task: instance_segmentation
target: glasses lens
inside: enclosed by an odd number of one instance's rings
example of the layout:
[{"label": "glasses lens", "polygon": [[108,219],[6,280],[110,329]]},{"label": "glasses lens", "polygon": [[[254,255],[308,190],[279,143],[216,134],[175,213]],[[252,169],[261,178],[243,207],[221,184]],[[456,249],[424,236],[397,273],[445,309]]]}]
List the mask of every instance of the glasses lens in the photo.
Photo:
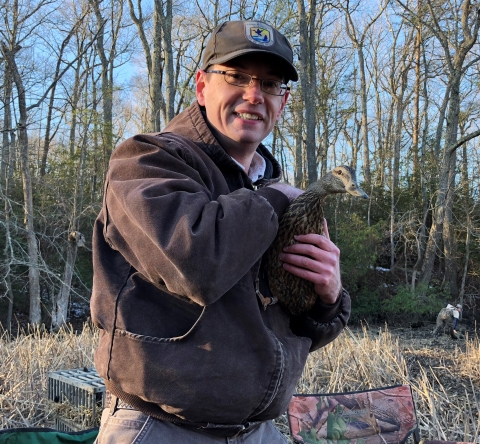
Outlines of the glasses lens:
[{"label": "glasses lens", "polygon": [[[243,87],[249,87],[252,81],[252,77],[248,74],[236,71],[229,70],[225,72],[224,77],[226,82],[233,85]],[[268,94],[282,96],[284,95],[287,89],[286,85],[279,81],[267,79],[263,79],[261,82],[261,89]]]},{"label": "glasses lens", "polygon": [[226,71],[225,76],[225,80],[230,84],[243,87],[247,87],[250,85],[251,81],[251,77],[247,74],[235,71]]},{"label": "glasses lens", "polygon": [[285,91],[282,87],[282,86],[281,82],[267,79],[263,79],[261,85],[261,89],[265,92],[269,94],[276,95],[282,95],[286,92]]}]

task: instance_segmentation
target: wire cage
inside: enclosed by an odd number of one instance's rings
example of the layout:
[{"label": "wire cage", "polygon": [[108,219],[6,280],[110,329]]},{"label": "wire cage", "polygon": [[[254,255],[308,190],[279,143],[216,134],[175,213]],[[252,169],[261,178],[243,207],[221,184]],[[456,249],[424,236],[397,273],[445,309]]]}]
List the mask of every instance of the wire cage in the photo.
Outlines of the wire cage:
[{"label": "wire cage", "polygon": [[90,427],[97,427],[99,424],[98,414],[103,408],[105,404],[105,386],[103,381],[94,368],[81,368],[51,372],[48,375],[48,400],[61,404],[56,408],[55,423],[55,428],[61,431],[78,431]]}]

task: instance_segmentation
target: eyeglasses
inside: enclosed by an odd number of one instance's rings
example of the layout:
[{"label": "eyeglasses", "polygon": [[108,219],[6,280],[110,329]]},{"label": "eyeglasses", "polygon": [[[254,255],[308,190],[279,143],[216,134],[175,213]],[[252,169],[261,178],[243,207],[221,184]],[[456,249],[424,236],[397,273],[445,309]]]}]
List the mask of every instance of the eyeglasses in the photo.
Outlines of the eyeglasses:
[{"label": "eyeglasses", "polygon": [[271,79],[260,79],[245,73],[233,70],[228,70],[224,71],[220,70],[209,70],[205,73],[223,74],[226,82],[233,85],[246,88],[250,86],[254,80],[260,80],[260,87],[262,91],[268,94],[278,96],[282,96],[291,89],[285,84],[283,82]]}]

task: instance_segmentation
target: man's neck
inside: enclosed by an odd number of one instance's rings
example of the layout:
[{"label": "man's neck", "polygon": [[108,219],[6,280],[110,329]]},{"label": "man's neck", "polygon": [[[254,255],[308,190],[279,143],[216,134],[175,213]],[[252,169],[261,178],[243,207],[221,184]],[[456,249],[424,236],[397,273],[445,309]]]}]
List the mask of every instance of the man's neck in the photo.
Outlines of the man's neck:
[{"label": "man's neck", "polygon": [[265,174],[266,168],[266,162],[264,158],[256,151],[253,156],[249,170],[245,170],[245,167],[238,162],[232,157],[235,162],[244,169],[246,173],[252,181],[254,183],[263,178]]},{"label": "man's neck", "polygon": [[250,168],[254,154],[254,152],[247,155],[247,154],[243,152],[239,153],[240,152],[230,151],[228,148],[224,147],[225,151],[234,159],[241,165],[243,166],[246,172],[248,172]]},{"label": "man's neck", "polygon": [[244,167],[247,172],[249,171],[254,154],[257,148],[256,145],[239,144],[230,138],[221,133],[214,128],[211,124],[210,128],[215,137],[226,152],[240,164]]}]

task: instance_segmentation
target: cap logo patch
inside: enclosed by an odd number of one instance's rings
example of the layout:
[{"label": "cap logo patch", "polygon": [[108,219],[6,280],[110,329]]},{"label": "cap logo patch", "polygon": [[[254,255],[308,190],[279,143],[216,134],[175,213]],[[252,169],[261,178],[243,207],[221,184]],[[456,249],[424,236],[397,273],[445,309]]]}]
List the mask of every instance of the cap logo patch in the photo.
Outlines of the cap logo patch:
[{"label": "cap logo patch", "polygon": [[245,25],[246,37],[248,40],[256,44],[264,46],[270,46],[274,44],[273,37],[273,31],[271,27],[262,23],[260,27],[258,22],[247,22]]}]

